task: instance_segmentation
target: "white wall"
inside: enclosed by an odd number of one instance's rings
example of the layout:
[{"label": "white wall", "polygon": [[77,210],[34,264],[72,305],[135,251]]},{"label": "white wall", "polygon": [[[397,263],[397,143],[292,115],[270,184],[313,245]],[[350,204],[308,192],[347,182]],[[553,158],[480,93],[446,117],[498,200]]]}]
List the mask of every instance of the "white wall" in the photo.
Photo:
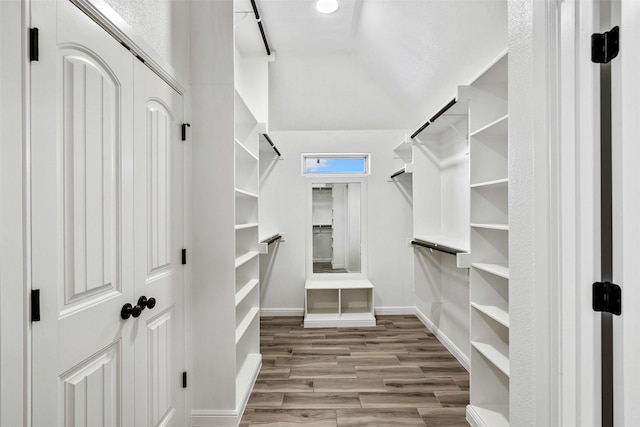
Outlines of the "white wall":
[{"label": "white wall", "polygon": [[369,278],[375,287],[375,303],[377,307],[415,307],[413,294],[411,249],[405,242],[412,234],[411,213],[411,201],[405,194],[406,188],[397,183],[389,182],[389,175],[397,169],[398,161],[393,159],[392,149],[403,138],[405,131],[311,131],[307,132],[272,132],[270,136],[283,154],[285,160],[279,160],[269,169],[270,160],[261,160],[261,167],[268,171],[262,178],[260,193],[261,228],[285,233],[286,241],[277,245],[271,253],[261,258],[261,305],[265,314],[274,313],[302,314],[304,301],[306,229],[306,182],[301,173],[301,154],[309,152],[358,152],[371,153],[371,174],[368,179],[368,204]]}]

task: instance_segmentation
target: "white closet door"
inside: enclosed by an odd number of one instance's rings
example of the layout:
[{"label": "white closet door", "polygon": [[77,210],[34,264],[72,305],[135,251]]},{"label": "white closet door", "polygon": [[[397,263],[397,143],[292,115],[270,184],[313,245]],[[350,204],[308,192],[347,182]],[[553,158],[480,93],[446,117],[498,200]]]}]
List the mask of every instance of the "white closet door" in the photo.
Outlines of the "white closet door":
[{"label": "white closet door", "polygon": [[135,297],[155,298],[156,306],[151,309],[145,309],[135,325],[135,360],[136,426],[173,426],[180,427],[184,425],[184,390],[182,386],[182,373],[184,369],[184,315],[183,302],[184,276],[181,255],[183,240],[184,183],[183,178],[184,144],[181,140],[182,98],[146,66],[136,60],[134,68],[135,175]]},{"label": "white closet door", "polygon": [[31,64],[31,139],[29,149],[31,221],[31,273],[33,288],[41,290],[41,321],[32,323],[32,406],[33,426],[133,426],[133,359],[134,319],[122,320],[119,315],[123,304],[134,302],[133,229],[133,207],[132,70],[134,57],[68,1],[33,1],[32,6],[32,24],[40,30],[40,60]]}]

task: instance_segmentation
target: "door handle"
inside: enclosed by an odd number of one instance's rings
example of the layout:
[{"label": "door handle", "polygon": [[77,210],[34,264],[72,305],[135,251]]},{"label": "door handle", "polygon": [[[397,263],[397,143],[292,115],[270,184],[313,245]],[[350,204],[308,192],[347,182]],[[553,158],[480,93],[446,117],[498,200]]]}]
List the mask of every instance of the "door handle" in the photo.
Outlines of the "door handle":
[{"label": "door handle", "polygon": [[130,317],[138,318],[141,315],[142,309],[140,305],[133,306],[129,303],[125,303],[122,308],[120,315],[123,320],[127,320]]},{"label": "door handle", "polygon": [[155,307],[156,303],[156,299],[153,297],[148,298],[148,300],[146,296],[141,296],[138,300],[138,306],[140,306],[142,311],[146,308],[152,309]]}]

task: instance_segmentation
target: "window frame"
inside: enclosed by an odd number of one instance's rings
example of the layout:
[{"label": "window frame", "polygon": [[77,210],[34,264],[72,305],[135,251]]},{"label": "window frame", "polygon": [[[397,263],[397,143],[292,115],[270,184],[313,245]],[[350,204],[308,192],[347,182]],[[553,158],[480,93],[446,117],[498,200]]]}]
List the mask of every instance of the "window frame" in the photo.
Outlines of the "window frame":
[{"label": "window frame", "polygon": [[[301,153],[301,172],[303,176],[308,178],[319,177],[366,177],[371,174],[370,153],[338,153],[333,152],[329,153]],[[364,172],[307,172],[306,167],[306,162],[307,158],[325,158],[329,159],[336,158],[341,159],[345,158],[364,159],[364,165],[365,169]]]}]

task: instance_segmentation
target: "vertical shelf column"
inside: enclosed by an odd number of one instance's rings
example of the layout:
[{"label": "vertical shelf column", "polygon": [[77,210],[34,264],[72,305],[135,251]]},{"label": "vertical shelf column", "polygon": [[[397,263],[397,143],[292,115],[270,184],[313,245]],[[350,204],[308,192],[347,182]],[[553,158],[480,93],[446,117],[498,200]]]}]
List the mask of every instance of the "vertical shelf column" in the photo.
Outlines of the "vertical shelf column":
[{"label": "vertical shelf column", "polygon": [[500,427],[509,425],[509,230],[508,207],[508,127],[507,90],[508,66],[506,53],[497,58],[470,86],[470,229],[471,262],[470,281],[470,330],[471,352],[470,404],[467,408],[467,420],[474,427]]},{"label": "vertical shelf column", "polygon": [[261,362],[259,335],[259,300],[259,253],[258,249],[259,239],[259,192],[258,123],[237,90],[234,101],[235,139],[234,144],[235,222],[235,302],[236,388],[236,404],[243,409],[247,400],[260,368]]}]

